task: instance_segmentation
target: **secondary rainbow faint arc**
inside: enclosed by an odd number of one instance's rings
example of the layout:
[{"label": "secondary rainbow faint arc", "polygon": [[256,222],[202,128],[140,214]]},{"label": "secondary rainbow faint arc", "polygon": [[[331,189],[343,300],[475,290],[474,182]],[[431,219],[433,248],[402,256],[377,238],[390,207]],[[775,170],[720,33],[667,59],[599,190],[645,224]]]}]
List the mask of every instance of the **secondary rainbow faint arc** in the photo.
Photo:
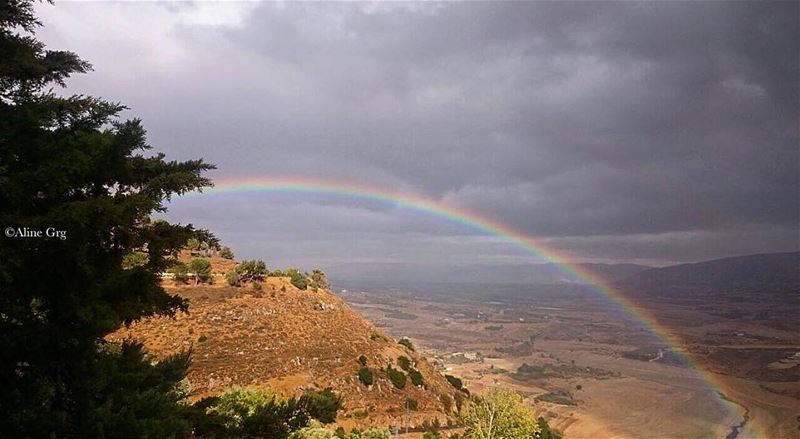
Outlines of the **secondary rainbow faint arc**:
[{"label": "secondary rainbow faint arc", "polygon": [[[663,342],[715,392],[719,395],[727,394],[725,387],[719,379],[703,370],[681,347],[681,341],[670,329],[663,325],[648,311],[640,307],[601,279],[587,271],[554,249],[549,248],[532,237],[478,213],[428,198],[410,193],[395,191],[384,188],[328,179],[323,180],[306,178],[301,179],[268,177],[264,178],[234,179],[217,179],[213,187],[205,189],[202,193],[194,192],[186,195],[193,198],[205,194],[214,195],[267,192],[276,193],[302,193],[343,196],[378,201],[432,214],[500,238],[532,254],[552,262],[564,272],[589,284],[597,291],[614,303]],[[736,417],[740,417],[734,405],[720,396],[720,403]],[[750,421],[747,426],[752,433],[753,425]],[[761,435],[745,435],[744,437],[761,437]]]}]

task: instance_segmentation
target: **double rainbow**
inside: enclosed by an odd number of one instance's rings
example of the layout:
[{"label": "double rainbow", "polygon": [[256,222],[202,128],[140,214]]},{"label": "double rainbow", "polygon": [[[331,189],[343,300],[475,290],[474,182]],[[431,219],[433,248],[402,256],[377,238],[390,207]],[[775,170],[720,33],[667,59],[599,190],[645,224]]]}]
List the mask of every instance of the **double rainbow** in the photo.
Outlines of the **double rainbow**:
[{"label": "double rainbow", "polygon": [[[187,195],[193,198],[198,196],[250,193],[301,193],[353,198],[380,202],[430,214],[499,238],[531,254],[553,263],[567,275],[584,282],[610,301],[672,350],[717,396],[717,400],[734,420],[741,418],[739,407],[724,397],[728,393],[723,382],[700,366],[697,359],[683,349],[681,340],[672,330],[660,323],[651,312],[639,306],[619,291],[554,249],[547,247],[537,239],[478,213],[421,196],[379,187],[326,179],[294,178],[253,178],[249,179],[217,179],[213,188]],[[755,432],[751,422],[746,425],[747,430],[739,432],[739,438],[763,437]]]}]

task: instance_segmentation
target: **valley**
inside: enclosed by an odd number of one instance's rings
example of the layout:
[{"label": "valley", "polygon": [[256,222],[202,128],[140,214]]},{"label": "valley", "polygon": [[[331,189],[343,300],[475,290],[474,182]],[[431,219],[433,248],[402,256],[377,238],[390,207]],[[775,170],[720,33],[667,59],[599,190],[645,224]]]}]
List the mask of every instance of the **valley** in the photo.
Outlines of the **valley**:
[{"label": "valley", "polygon": [[[660,323],[676,330],[685,350],[723,387],[713,388],[682,362],[664,343],[593,290],[576,286],[442,285],[380,287],[367,285],[348,285],[340,295],[370,320],[393,335],[411,337],[442,370],[462,377],[471,392],[494,386],[512,387],[524,395],[535,411],[571,438],[615,437],[658,438],[743,438],[758,435],[780,438],[797,437],[800,426],[800,328],[794,323],[792,313],[798,308],[797,295],[784,294],[783,301],[765,300],[767,292],[736,292],[707,289],[682,289],[682,294],[637,296],[637,305],[655,311]],[[719,402],[718,391],[732,403],[726,406]]]}]

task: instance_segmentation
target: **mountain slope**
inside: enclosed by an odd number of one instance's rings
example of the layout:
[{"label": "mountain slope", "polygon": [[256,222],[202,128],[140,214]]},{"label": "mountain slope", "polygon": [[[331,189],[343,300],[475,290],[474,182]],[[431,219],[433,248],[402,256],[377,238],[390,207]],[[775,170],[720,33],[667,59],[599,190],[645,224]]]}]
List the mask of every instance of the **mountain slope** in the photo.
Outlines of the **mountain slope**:
[{"label": "mountain slope", "polygon": [[[158,358],[183,350],[192,349],[192,363],[187,377],[195,398],[222,393],[232,386],[270,386],[285,395],[297,395],[306,389],[331,387],[345,397],[345,407],[339,419],[359,425],[396,425],[399,418],[405,415],[406,400],[411,399],[417,401],[418,409],[405,418],[418,425],[422,420],[438,417],[443,421],[450,412],[443,401],[454,397],[455,390],[433,366],[415,352],[410,351],[354,311],[343,301],[328,291],[301,291],[292,286],[288,278],[266,278],[261,293],[255,293],[249,288],[229,288],[218,276],[214,285],[173,287],[165,285],[172,292],[190,299],[189,313],[170,318],[151,318],[134,324],[111,335],[109,339],[120,340],[128,337],[142,341],[147,349]],[[425,379],[425,387],[416,388],[409,379],[402,390],[395,388],[386,376],[385,369],[390,362],[397,369],[400,355],[410,358]],[[364,386],[357,377],[360,355],[365,356],[376,380],[373,386]]]},{"label": "mountain slope", "polygon": [[685,264],[646,270],[624,279],[621,284],[640,287],[695,285],[703,285],[721,288],[728,288],[758,286],[795,286],[800,285],[800,252],[760,254],[726,258],[695,263]]}]

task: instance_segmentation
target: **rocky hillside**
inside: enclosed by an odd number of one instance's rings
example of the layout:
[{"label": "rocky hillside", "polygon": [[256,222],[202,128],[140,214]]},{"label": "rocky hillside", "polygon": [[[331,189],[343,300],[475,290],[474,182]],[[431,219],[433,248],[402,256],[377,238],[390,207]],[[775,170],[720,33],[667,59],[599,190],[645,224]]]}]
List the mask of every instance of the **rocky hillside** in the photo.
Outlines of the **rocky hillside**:
[{"label": "rocky hillside", "polygon": [[[187,375],[195,398],[221,393],[233,386],[269,386],[286,395],[297,395],[304,389],[331,387],[345,397],[345,410],[339,415],[344,425],[418,425],[425,419],[438,418],[443,424],[452,413],[456,391],[426,359],[398,343],[382,330],[378,329],[329,291],[297,290],[287,278],[267,277],[261,292],[255,292],[251,286],[229,287],[220,274],[232,266],[231,261],[213,258],[212,265],[216,274],[213,285],[185,285],[176,287],[171,280],[165,280],[165,288],[190,300],[189,312],[173,318],[153,318],[138,322],[111,335],[110,339],[119,340],[129,337],[143,342],[150,353],[158,358],[187,349],[192,349],[192,364]],[[408,378],[404,389],[397,389],[387,377],[386,366],[392,364],[394,369],[401,370],[397,359],[402,356],[409,357],[424,379],[424,386],[415,387]],[[359,359],[363,354],[375,378],[374,385],[366,386],[358,379]],[[407,410],[406,406],[415,406],[417,410]]]}]

